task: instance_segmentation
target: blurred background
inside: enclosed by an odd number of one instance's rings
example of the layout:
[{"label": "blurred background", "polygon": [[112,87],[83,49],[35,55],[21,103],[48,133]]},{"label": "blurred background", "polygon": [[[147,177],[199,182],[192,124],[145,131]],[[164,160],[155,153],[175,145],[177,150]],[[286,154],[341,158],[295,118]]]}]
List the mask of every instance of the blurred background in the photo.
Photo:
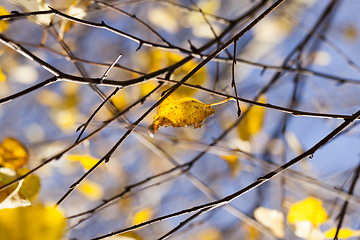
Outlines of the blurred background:
[{"label": "blurred background", "polygon": [[[97,133],[83,140],[34,172],[40,179],[40,190],[33,203],[54,205],[82,175],[107,154],[137,119],[146,112],[173,83],[165,83],[159,87],[158,77],[164,78],[167,72],[163,69],[193,54],[194,58],[174,69],[169,79],[179,81],[202,61],[200,55],[206,56],[230,39],[269,7],[274,1],[246,0],[175,0],[93,1],[81,0],[25,1],[0,1],[2,15],[8,15],[11,11],[28,12],[49,10],[48,6],[84,22],[69,21],[60,15],[46,14],[0,22],[1,35],[20,45],[42,60],[66,74],[88,78],[101,78],[111,63],[121,54],[123,55],[106,78],[120,82],[137,78],[161,69],[148,80],[121,89],[110,99],[118,111],[126,110],[119,119],[114,119],[114,109],[106,105],[93,117],[82,138],[101,128]],[[148,133],[148,127],[152,122],[157,110],[152,111],[112,154],[109,163],[101,165],[82,182],[59,206],[64,216],[69,217],[64,237],[71,239],[89,239],[161,216],[220,199],[243,188],[312,147],[342,123],[343,119],[301,116],[295,116],[273,108],[257,106],[240,101],[243,115],[239,121],[236,101],[229,101],[213,107],[216,112],[204,122],[201,128],[161,128],[152,138]],[[236,45],[236,63],[233,67],[234,48],[233,44],[193,75],[187,83],[211,90],[181,87],[170,96],[175,98],[192,97],[209,104],[225,100],[221,94],[235,96],[232,80],[232,69],[235,77],[237,95],[241,98],[306,112],[350,116],[359,110],[360,57],[358,0],[287,0],[240,39]],[[289,170],[231,202],[228,206],[217,208],[198,217],[172,235],[171,239],[192,239],[209,240],[232,239],[331,239],[329,232],[338,225],[339,216],[351,184],[356,182],[355,174],[359,163],[360,135],[356,121],[342,133],[326,144],[310,158],[305,158]],[[79,134],[76,129],[88,119],[103,100],[89,85],[65,81],[58,81],[0,105],[0,141],[11,138],[19,142],[26,148],[29,159],[26,165],[30,170],[73,145]],[[53,77],[39,62],[30,60],[7,46],[0,44],[0,98],[4,98]],[[126,234],[128,239],[158,239],[191,215],[184,215],[159,222]],[[351,230],[350,237],[359,237],[359,201],[356,185],[341,227]],[[327,212],[324,221],[301,216],[289,217],[295,203],[301,203],[305,198],[322,204],[320,208],[311,204],[305,209],[323,209]],[[188,172],[179,170],[158,176],[177,165],[195,161]],[[109,96],[115,87],[95,85],[105,96]],[[95,28],[103,21],[108,28]],[[113,239],[126,239],[123,234]]]}]

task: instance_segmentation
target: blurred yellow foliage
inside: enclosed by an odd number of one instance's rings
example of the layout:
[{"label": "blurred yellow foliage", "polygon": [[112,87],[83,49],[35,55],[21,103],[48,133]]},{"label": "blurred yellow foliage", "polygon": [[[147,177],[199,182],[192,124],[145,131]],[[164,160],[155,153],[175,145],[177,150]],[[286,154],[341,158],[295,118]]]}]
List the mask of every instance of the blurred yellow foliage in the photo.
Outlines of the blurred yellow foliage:
[{"label": "blurred yellow foliage", "polygon": [[352,24],[347,24],[349,25],[344,26],[343,30],[341,31],[343,31],[343,35],[346,40],[353,42],[357,40],[359,33],[358,35],[358,30],[356,25]]},{"label": "blurred yellow foliage", "polygon": [[133,224],[136,225],[144,222],[150,219],[154,216],[154,213],[152,209],[150,208],[143,208],[135,213],[133,220]]},{"label": "blurred yellow foliage", "polygon": [[249,240],[256,240],[260,239],[261,236],[261,232],[259,230],[248,224],[244,223],[242,226],[242,227],[245,231],[246,233],[244,237],[244,239]]},{"label": "blurred yellow foliage", "polygon": [[[0,82],[1,82],[5,81],[6,77],[4,73],[2,71],[0,67]],[[0,22],[1,24],[1,20]],[[0,27],[1,29],[1,25]]]},{"label": "blurred yellow foliage", "polygon": [[194,128],[198,128],[201,127],[206,118],[210,116],[216,112],[209,104],[205,104],[198,100],[193,98],[182,98],[178,100],[174,99],[173,97],[169,96],[158,106],[157,113],[152,124],[149,127],[149,133],[152,135],[158,131],[159,127],[166,127],[170,126],[175,127],[184,127],[194,125]]},{"label": "blurred yellow foliage", "polygon": [[[348,228],[341,228],[339,231],[338,235],[338,239],[344,239],[353,237],[357,237],[360,236],[360,232],[359,230],[355,230]],[[332,228],[324,233],[326,238],[331,238],[332,240],[335,236],[337,228]]]},{"label": "blurred yellow foliage", "polygon": [[255,219],[261,223],[261,224],[270,229],[275,236],[279,238],[284,238],[284,214],[278,210],[265,208],[266,207],[260,207],[256,209],[255,208],[254,215]]},{"label": "blurred yellow foliage", "polygon": [[235,155],[227,155],[225,156],[221,156],[222,159],[225,160],[228,165],[231,177],[234,178],[236,178],[239,174],[241,171],[241,165],[237,156]]},{"label": "blurred yellow foliage", "polygon": [[98,161],[100,159],[95,158],[89,154],[85,154],[81,155],[77,154],[72,154],[74,155],[68,155],[67,158],[68,159],[72,162],[80,162],[83,166],[84,168],[88,170],[92,168]]},{"label": "blurred yellow foliage", "polygon": [[92,200],[96,201],[101,199],[103,197],[104,193],[104,191],[101,185],[93,181],[88,180],[84,180],[79,186],[77,189],[80,193],[89,199]]},{"label": "blurred yellow foliage", "polygon": [[111,237],[108,239],[115,240],[142,240],[143,238],[139,236],[139,235],[135,233],[130,231],[131,232],[128,232]]},{"label": "blurred yellow foliage", "polygon": [[[26,206],[30,205],[30,202],[34,200],[40,190],[40,180],[37,175],[31,174],[24,179],[19,182],[8,187],[0,191],[0,209],[5,208],[9,208],[21,206]],[[17,178],[29,172],[29,169],[25,167],[15,170],[7,168],[2,168],[0,172],[0,186],[3,186],[11,182]]]},{"label": "blurred yellow foliage", "polygon": [[[151,52],[143,55],[142,58],[145,70],[149,72],[152,72],[171,65],[176,63],[182,60],[185,57],[176,53],[162,51],[158,49],[153,49],[149,51]],[[178,69],[173,73],[172,78],[176,80],[180,80],[193,69],[198,65],[198,61],[194,60],[191,60]],[[203,85],[208,77],[205,68],[203,67],[192,76],[187,82],[187,83],[195,85]],[[175,98],[188,97],[193,95],[197,90],[192,88],[184,87],[180,87],[171,95]]]},{"label": "blurred yellow foliage", "polygon": [[64,228],[65,228],[66,224],[65,220],[59,211],[54,208],[50,207],[44,207],[40,205],[29,207],[22,207],[10,209],[4,209],[0,210],[0,239],[23,240],[37,240],[41,239],[52,240],[58,240],[62,237]]},{"label": "blurred yellow foliage", "polygon": [[288,219],[289,223],[294,224],[297,220],[298,222],[303,221],[309,221],[315,226],[316,226],[323,223],[327,220],[328,217],[326,211],[322,206],[322,201],[318,199],[310,197],[295,203],[291,205],[290,210],[289,208]]},{"label": "blurred yellow foliage", "polygon": [[130,97],[127,91],[121,91],[121,90],[111,98],[111,100],[116,107],[120,110],[124,109],[127,105],[129,102]]},{"label": "blurred yellow foliage", "polygon": [[27,163],[28,159],[28,154],[26,150],[22,144],[14,138],[6,137],[0,145],[0,165],[9,168],[13,169],[17,169],[21,167]]},{"label": "blurred yellow foliage", "polygon": [[[39,192],[40,191],[41,183],[40,179],[37,175],[33,174],[31,174],[25,178],[19,191],[19,195],[24,198],[29,200],[30,202],[33,201]],[[24,175],[29,172],[29,169],[26,167],[17,170],[17,174],[20,176]]]},{"label": "blurred yellow foliage", "polygon": [[41,90],[37,96],[37,101],[42,104],[49,107],[50,109],[49,115],[54,122],[59,128],[65,132],[69,131],[73,131],[76,127],[76,121],[81,115],[79,111],[78,106],[80,100],[78,92],[80,87],[79,84],[67,82],[63,82],[62,85],[62,89],[61,93],[46,89]]},{"label": "blurred yellow foliage", "polygon": [[[263,124],[265,113],[265,108],[263,107],[257,106],[253,106],[248,112],[242,120],[238,126],[238,132],[241,139],[249,141],[254,134],[258,133],[261,129]],[[259,98],[259,102],[261,103],[265,103],[266,101],[266,96],[264,95]],[[246,111],[246,109],[243,110]]]},{"label": "blurred yellow foliage", "polygon": [[197,234],[196,235],[196,239],[201,240],[221,240],[222,238],[221,232],[217,229],[213,227],[211,227],[203,230]]},{"label": "blurred yellow foliage", "polygon": [[[8,28],[8,21],[0,21],[0,33],[4,31]],[[4,7],[0,5],[0,15],[8,15],[10,14]]]}]

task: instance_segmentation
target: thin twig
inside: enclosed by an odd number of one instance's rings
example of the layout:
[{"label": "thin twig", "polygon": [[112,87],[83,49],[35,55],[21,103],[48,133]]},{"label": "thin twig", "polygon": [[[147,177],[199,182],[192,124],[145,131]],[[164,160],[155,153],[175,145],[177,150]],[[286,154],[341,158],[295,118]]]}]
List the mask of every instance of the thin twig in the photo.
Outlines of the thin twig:
[{"label": "thin twig", "polygon": [[[338,224],[334,238],[334,240],[337,240],[338,238],[339,232],[341,228],[343,221],[344,218],[347,210],[347,205],[348,207],[349,201],[347,200],[345,201],[340,214],[340,218]],[[353,180],[349,189],[348,193],[349,195],[353,195],[354,190],[360,174],[360,164],[359,164],[356,170],[354,175]]]},{"label": "thin twig", "polygon": [[99,5],[104,6],[105,6],[111,9],[126,15],[136,20],[147,28],[153,33],[160,39],[169,46],[172,47],[174,46],[164,38],[156,31],[150,26],[146,23],[140,19],[134,14],[130,14],[127,12],[121,9],[115,7],[107,3],[98,1],[93,1]]},{"label": "thin twig", "polygon": [[234,51],[233,55],[232,72],[232,80],[231,85],[234,89],[235,96],[237,107],[237,115],[239,118],[241,114],[241,110],[238,98],[237,88],[235,78],[235,70],[236,58],[235,60],[236,52],[236,41],[234,41]]}]

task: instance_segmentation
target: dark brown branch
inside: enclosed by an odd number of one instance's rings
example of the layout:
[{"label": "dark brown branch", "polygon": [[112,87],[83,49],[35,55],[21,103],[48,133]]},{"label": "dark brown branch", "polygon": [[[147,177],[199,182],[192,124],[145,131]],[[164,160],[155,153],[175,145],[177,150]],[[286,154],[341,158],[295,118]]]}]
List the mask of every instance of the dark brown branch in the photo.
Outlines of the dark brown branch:
[{"label": "dark brown branch", "polygon": [[104,29],[126,38],[130,40],[134,41],[138,43],[140,47],[143,46],[154,47],[162,49],[170,49],[177,50],[183,53],[189,54],[189,55],[193,54],[192,51],[179,47],[171,45],[166,45],[155,43],[148,41],[144,40],[140,38],[124,32],[112,27],[108,25],[104,22],[103,21],[100,23],[96,23],[81,19],[70,16],[63,13],[53,8],[49,7],[53,12],[56,15],[67,20],[87,26],[93,27],[95,28]]},{"label": "dark brown branch", "polygon": [[12,12],[12,14],[8,15],[4,15],[0,16],[0,21],[11,20],[15,19],[24,18],[30,16],[47,15],[51,15],[55,13],[51,10],[46,10],[48,11],[38,11],[22,13],[18,12]]}]

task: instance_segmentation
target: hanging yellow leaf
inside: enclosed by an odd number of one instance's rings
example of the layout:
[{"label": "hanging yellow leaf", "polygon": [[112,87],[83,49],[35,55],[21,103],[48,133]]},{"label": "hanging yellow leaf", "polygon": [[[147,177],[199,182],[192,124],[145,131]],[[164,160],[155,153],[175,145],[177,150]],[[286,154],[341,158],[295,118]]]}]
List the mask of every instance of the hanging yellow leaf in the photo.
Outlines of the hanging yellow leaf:
[{"label": "hanging yellow leaf", "polygon": [[270,209],[263,207],[258,207],[254,212],[254,216],[256,220],[266,227],[270,229],[275,236],[279,238],[284,238],[284,217],[283,213],[274,209]]},{"label": "hanging yellow leaf", "polygon": [[29,207],[22,207],[10,209],[4,209],[0,210],[0,239],[23,240],[36,240],[40,239],[53,240],[58,240],[62,237],[63,233],[66,223],[64,218],[59,211],[54,208],[50,207],[44,207],[40,205]]},{"label": "hanging yellow leaf", "polygon": [[[0,33],[4,31],[8,28],[8,21],[0,21]],[[0,5],[0,15],[8,15],[10,14],[4,7]]]},{"label": "hanging yellow leaf", "polygon": [[103,197],[104,193],[104,191],[101,185],[93,181],[88,180],[84,180],[79,186],[77,189],[80,193],[88,198],[88,199],[96,201],[99,200]]},{"label": "hanging yellow leaf", "polygon": [[[257,106],[253,106],[249,111],[244,117],[238,126],[238,132],[241,139],[249,141],[253,135],[259,132],[262,127],[265,114],[265,108],[263,107]],[[261,103],[265,103],[266,99],[265,95],[264,95],[260,97],[259,102]]]},{"label": "hanging yellow leaf", "polygon": [[133,224],[136,225],[146,221],[152,218],[154,214],[153,210],[152,209],[147,207],[148,208],[144,208],[136,212],[133,219]]},{"label": "hanging yellow leaf", "polygon": [[222,159],[225,160],[228,165],[231,177],[234,178],[236,178],[239,174],[241,171],[241,166],[238,157],[234,155],[227,155],[225,156],[221,156]]},{"label": "hanging yellow leaf", "polygon": [[72,162],[76,162],[77,161],[81,163],[85,169],[91,169],[99,160],[96,158],[95,158],[88,154],[80,155],[72,154],[74,155],[68,155],[67,158],[68,159]]},{"label": "hanging yellow leaf", "polygon": [[[355,230],[348,228],[341,228],[339,231],[338,235],[338,239],[344,239],[353,237],[357,237],[360,236],[360,232],[359,230]],[[337,228],[333,228],[325,232],[324,233],[326,238],[331,238],[332,240],[335,236]]]},{"label": "hanging yellow leaf", "polygon": [[184,98],[177,100],[169,96],[158,106],[157,113],[152,124],[149,127],[149,132],[151,136],[158,131],[159,127],[166,127],[170,126],[175,127],[184,127],[194,125],[194,128],[198,128],[201,127],[206,118],[210,116],[215,113],[215,111],[210,104],[205,104],[196,99],[192,98]]},{"label": "hanging yellow leaf", "polygon": [[9,168],[13,169],[17,169],[21,167],[26,164],[28,160],[28,156],[27,152],[22,144],[14,138],[6,137],[0,145],[0,165]]},{"label": "hanging yellow leaf", "polygon": [[318,199],[310,197],[300,201],[293,204],[292,204],[289,210],[288,217],[288,221],[292,224],[293,224],[298,221],[298,222],[303,221],[309,221],[315,226],[316,226],[323,223],[327,220],[328,217],[326,211],[322,206],[322,201]]}]

